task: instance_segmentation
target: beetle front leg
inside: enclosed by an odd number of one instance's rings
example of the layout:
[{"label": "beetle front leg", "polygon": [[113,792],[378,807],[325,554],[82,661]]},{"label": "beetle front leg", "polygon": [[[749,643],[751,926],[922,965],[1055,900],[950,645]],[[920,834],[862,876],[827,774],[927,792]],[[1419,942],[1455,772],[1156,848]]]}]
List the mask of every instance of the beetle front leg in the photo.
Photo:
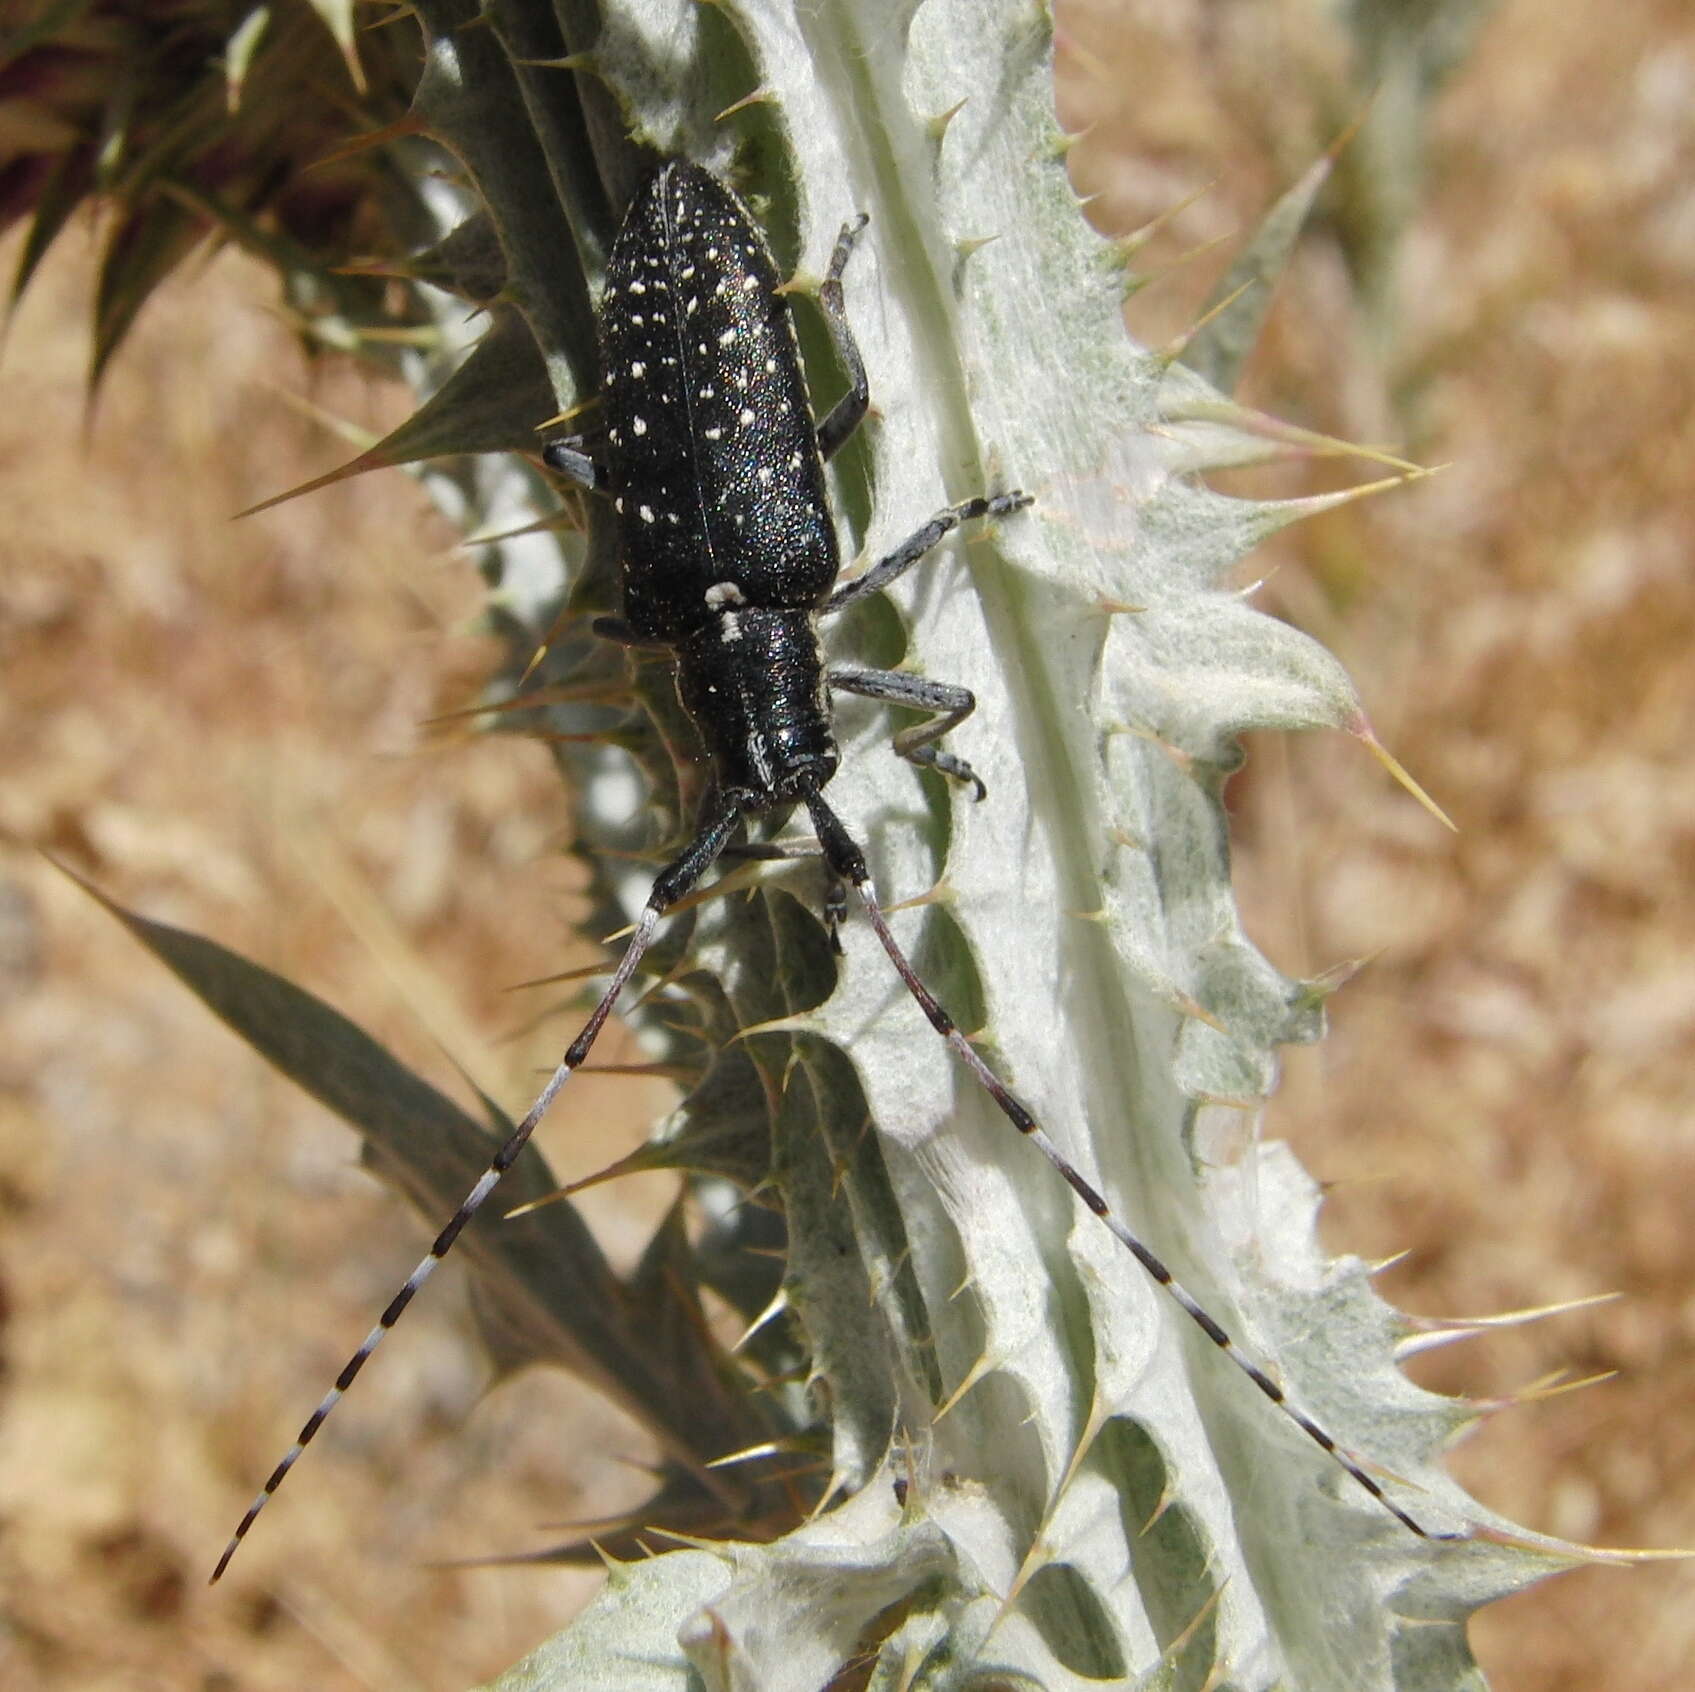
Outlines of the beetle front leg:
[{"label": "beetle front leg", "polygon": [[914,764],[935,769],[954,780],[973,786],[978,802],[986,796],[986,787],[968,763],[933,744],[962,722],[975,710],[975,697],[968,689],[899,672],[834,668],[826,672],[826,684],[832,689],[931,713],[932,720],[903,729],[892,738],[895,752]]}]

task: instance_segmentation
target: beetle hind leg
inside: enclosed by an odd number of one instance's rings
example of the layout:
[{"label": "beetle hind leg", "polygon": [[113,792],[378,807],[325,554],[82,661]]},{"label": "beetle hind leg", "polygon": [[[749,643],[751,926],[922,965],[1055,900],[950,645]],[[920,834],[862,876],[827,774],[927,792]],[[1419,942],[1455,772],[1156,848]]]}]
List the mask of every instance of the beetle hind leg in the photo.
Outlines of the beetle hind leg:
[{"label": "beetle hind leg", "polygon": [[821,455],[827,460],[855,433],[869,408],[869,389],[863,361],[845,312],[841,276],[858,236],[869,221],[865,214],[842,226],[818,297],[837,355],[849,375],[849,392],[841,398],[817,427],[817,443]]}]

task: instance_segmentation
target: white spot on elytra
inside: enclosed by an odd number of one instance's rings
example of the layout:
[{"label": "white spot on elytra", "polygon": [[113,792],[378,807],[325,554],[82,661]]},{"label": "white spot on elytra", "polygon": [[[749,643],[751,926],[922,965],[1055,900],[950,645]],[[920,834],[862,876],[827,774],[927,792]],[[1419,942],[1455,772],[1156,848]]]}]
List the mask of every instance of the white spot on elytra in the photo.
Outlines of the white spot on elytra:
[{"label": "white spot on elytra", "polygon": [[638,280],[632,280],[628,286],[628,291],[633,295],[645,295],[647,289],[645,284]]},{"label": "white spot on elytra", "polygon": [[643,418],[637,416],[632,418],[632,433],[639,438],[647,433],[647,424]]},{"label": "white spot on elytra", "polygon": [[723,581],[714,584],[707,589],[704,598],[708,608],[716,611],[726,606],[740,605],[745,603],[745,597],[738,584],[730,581]]},{"label": "white spot on elytra", "polygon": [[725,612],[721,620],[721,643],[726,645],[738,642],[741,637],[738,617],[733,613]]},{"label": "white spot on elytra", "polygon": [[723,435],[723,430],[719,427],[709,427],[703,431],[705,438],[715,442],[721,440]]},{"label": "white spot on elytra", "polygon": [[778,365],[775,358],[767,358],[764,365],[764,369],[769,374],[777,373]]},{"label": "white spot on elytra", "polygon": [[720,346],[727,347],[737,339],[738,330],[732,327],[719,335],[718,342]]},{"label": "white spot on elytra", "polygon": [[757,479],[763,485],[769,485],[773,478],[773,470],[768,466],[761,466],[757,472]]},{"label": "white spot on elytra", "polygon": [[742,279],[741,287],[744,292],[750,292],[756,290],[760,284],[757,276],[749,275]]},{"label": "white spot on elytra", "polygon": [[629,377],[634,380],[641,380],[646,374],[646,364],[641,361],[634,361],[629,368]]},{"label": "white spot on elytra", "polygon": [[648,523],[652,523],[655,519],[655,515],[651,506],[644,504],[639,507],[639,515],[642,521]]},{"label": "white spot on elytra", "polygon": [[752,408],[744,407],[739,415],[739,422],[744,426],[752,424],[755,420],[755,413]]}]

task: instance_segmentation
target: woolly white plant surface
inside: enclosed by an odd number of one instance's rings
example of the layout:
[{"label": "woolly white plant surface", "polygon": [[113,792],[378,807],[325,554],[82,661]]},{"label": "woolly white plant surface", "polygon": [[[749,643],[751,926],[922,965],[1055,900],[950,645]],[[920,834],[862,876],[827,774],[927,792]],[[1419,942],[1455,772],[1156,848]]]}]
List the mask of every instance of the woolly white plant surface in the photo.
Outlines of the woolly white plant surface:
[{"label": "woolly white plant surface", "polygon": [[[773,1166],[790,1227],[787,1303],[799,1314],[833,1426],[831,1508],[778,1543],[681,1550],[621,1568],[585,1619],[498,1685],[756,1688],[1146,1685],[1355,1691],[1480,1685],[1463,1633],[1471,1609],[1574,1558],[1495,1523],[1442,1473],[1439,1453],[1474,1413],[1411,1386],[1393,1359],[1408,1326],[1372,1293],[1365,1264],[1325,1258],[1314,1237],[1317,1191],[1288,1153],[1251,1132],[1283,1042],[1317,1037],[1323,988],[1287,979],[1246,940],[1231,897],[1222,791],[1246,728],[1364,730],[1352,685],[1316,643],[1254,609],[1237,567],[1256,541],[1326,501],[1261,503],[1209,491],[1203,473],[1276,453],[1280,433],[1124,334],[1120,258],[1082,219],[1051,110],[1050,19],[1038,6],[965,0],[804,8],[731,2],[711,11],[658,1],[622,8],[595,60],[642,140],[730,169],[734,134],[663,77],[727,22],[741,37],[793,176],[801,275],[819,277],[839,226],[862,209],[872,218],[844,283],[878,415],[868,454],[838,471],[844,508],[871,513],[854,537],[864,560],[879,558],[937,507],[986,488],[1023,486],[1037,503],[919,569],[893,590],[899,621],[847,618],[831,657],[876,655],[974,690],[979,708],[949,740],[987,782],[985,804],[895,759],[883,710],[842,704],[843,766],[829,796],[868,849],[884,901],[918,900],[894,922],[921,971],[1079,1166],[1242,1343],[1436,1536],[1413,1535],[1292,1427],[1182,1316],[945,1052],[863,926],[849,922],[835,991],[810,1010],[764,1019],[748,1046],[785,1040]],[[726,902],[702,915],[689,956],[737,993],[749,988],[748,917]],[[679,1116],[681,1140],[727,1128],[700,1109]],[[816,870],[769,877],[815,905]]]}]

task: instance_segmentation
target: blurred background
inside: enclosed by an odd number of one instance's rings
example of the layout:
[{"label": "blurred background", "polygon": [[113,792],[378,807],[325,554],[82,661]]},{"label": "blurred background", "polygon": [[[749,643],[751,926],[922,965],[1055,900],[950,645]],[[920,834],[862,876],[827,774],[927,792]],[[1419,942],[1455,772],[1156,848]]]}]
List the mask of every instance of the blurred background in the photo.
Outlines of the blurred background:
[{"label": "blurred background", "polygon": [[[356,1169],[354,1136],[267,1070],[36,852],[48,848],[148,915],[205,932],[319,992],[451,1091],[454,1066],[510,1104],[555,1057],[563,1025],[512,985],[578,963],[566,808],[542,747],[430,720],[471,700],[488,661],[473,561],[404,473],[379,473],[235,524],[230,514],[338,463],[346,450],[289,396],[378,432],[405,415],[405,397],[350,371],[305,366],[268,279],[232,252],[189,264],[146,308],[91,411],[85,402],[95,231],[65,237],[8,329],[0,386],[0,1685],[37,1689],[294,1688],[453,1692],[509,1663],[579,1606],[597,1578],[549,1569],[446,1570],[444,1559],[545,1545],[549,1528],[641,1497],[641,1438],[567,1379],[531,1374],[486,1397],[457,1275],[443,1274],[213,1594],[203,1578],[249,1495],[419,1251],[426,1231]],[[1441,831],[1348,740],[1256,738],[1231,794],[1248,927],[1279,966],[1301,975],[1370,960],[1333,1003],[1330,1040],[1292,1055],[1268,1123],[1329,1186],[1332,1246],[1402,1261],[1382,1278],[1392,1300],[1426,1317],[1479,1315],[1614,1292],[1620,1300],[1421,1358],[1418,1379],[1502,1405],[1453,1458],[1481,1499],[1532,1528],[1607,1545],[1695,1545],[1695,786],[1684,761],[1695,730],[1695,506],[1695,23],[1682,0],[1626,0],[1607,8],[1382,4],[1376,28],[1417,25],[1438,44],[1416,89],[1357,65],[1310,4],[1076,0],[1061,8],[1060,105],[1095,221],[1117,235],[1166,218],[1140,253],[1131,328],[1154,346],[1180,334],[1263,209],[1356,118],[1334,191],[1283,284],[1242,395],[1292,423],[1402,450],[1443,474],[1301,525],[1255,556],[1261,602],[1327,641],[1350,667],[1378,733],[1458,823]],[[1576,1573],[1484,1612],[1472,1632],[1495,1692],[1687,1687],[1695,1648],[1695,1570],[1673,1563]],[[591,1076],[546,1140],[557,1169],[595,1168],[640,1137],[666,1098],[654,1082]],[[664,1178],[639,1178],[588,1199],[602,1237],[627,1262],[670,1197]],[[1421,165],[1385,197],[1365,169],[1387,135]],[[1294,493],[1342,485],[1347,467],[1314,465],[1254,483]],[[1611,1382],[1537,1400],[1550,1381],[1608,1371]]]}]

